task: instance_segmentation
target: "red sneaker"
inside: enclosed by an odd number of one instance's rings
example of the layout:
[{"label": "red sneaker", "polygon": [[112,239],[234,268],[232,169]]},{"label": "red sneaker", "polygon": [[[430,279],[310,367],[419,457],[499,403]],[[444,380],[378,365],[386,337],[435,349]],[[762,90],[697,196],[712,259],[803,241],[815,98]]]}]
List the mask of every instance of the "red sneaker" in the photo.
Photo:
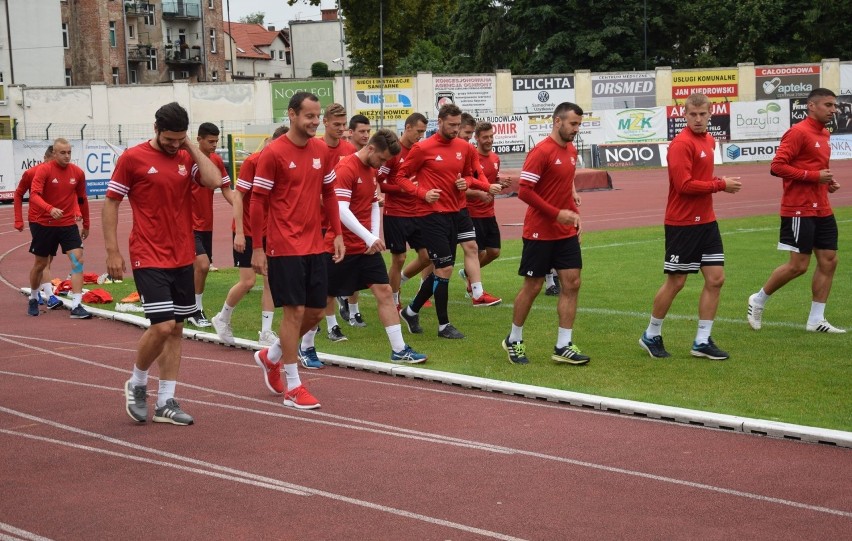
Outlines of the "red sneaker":
[{"label": "red sneaker", "polygon": [[272,363],[268,358],[268,348],[253,353],[256,364],[264,370],[264,380],[267,387],[273,394],[283,394],[285,390],[285,386],[281,376],[281,363]]},{"label": "red sneaker", "polygon": [[502,302],[502,299],[491,295],[487,292],[483,292],[481,296],[477,299],[472,299],[472,303],[474,307],[494,306]]},{"label": "red sneaker", "polygon": [[433,307],[431,300],[427,299],[425,303],[423,304],[422,308],[429,308]]},{"label": "red sneaker", "polygon": [[304,385],[300,385],[300,386],[286,392],[283,405],[300,409],[316,409],[320,407],[319,401],[308,391]]}]

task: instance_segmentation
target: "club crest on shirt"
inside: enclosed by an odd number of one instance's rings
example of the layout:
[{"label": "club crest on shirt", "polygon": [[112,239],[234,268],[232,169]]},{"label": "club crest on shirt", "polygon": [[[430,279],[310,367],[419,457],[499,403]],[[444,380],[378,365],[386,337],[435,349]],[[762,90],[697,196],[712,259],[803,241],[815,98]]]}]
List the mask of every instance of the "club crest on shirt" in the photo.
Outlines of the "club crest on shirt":
[{"label": "club crest on shirt", "polygon": [[456,155],[457,160],[461,160],[462,158],[462,154],[461,152],[457,152]]},{"label": "club crest on shirt", "polygon": [[572,156],[570,159],[570,160],[572,164],[572,165],[576,166],[576,161],[575,157]]},{"label": "club crest on shirt", "polygon": [[312,167],[315,169],[320,169],[321,167],[321,162],[320,158],[313,158],[313,160]]},{"label": "club crest on shirt", "polygon": [[71,186],[72,185],[76,184],[76,178],[74,178],[72,177],[69,182],[70,182]]},{"label": "club crest on shirt", "polygon": [[178,167],[178,172],[181,176],[185,176],[187,175],[187,171],[185,165],[183,164],[179,164]]}]

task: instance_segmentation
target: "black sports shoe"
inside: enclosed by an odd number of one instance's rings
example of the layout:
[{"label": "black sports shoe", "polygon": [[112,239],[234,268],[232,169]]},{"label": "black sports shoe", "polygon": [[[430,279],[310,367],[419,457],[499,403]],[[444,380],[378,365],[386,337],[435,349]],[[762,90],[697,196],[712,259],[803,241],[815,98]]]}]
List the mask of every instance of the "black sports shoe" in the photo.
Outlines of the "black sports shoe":
[{"label": "black sports shoe", "polygon": [[76,306],[78,307],[73,308],[70,312],[70,318],[75,319],[88,319],[92,317],[91,313],[90,313],[81,305]]},{"label": "black sports shoe", "polygon": [[525,346],[522,340],[515,342],[510,342],[508,335],[507,338],[502,341],[501,345],[508,355],[509,361],[514,364],[528,364],[528,359],[525,354]]},{"label": "black sports shoe", "polygon": [[411,316],[407,315],[406,312],[407,308],[404,307],[399,313],[401,321],[404,321],[406,324],[410,333],[415,334],[420,334],[424,332],[419,322],[419,314],[415,314]]},{"label": "black sports shoe", "polygon": [[345,341],[349,339],[343,334],[341,329],[339,325],[334,325],[328,332],[328,337],[331,341],[336,342]]},{"label": "black sports shoe", "polygon": [[339,296],[336,299],[338,303],[339,307],[339,313],[341,317],[344,321],[349,321],[350,317],[349,303],[347,297]]},{"label": "black sports shoe", "polygon": [[465,335],[459,331],[451,324],[447,324],[443,330],[439,330],[437,334],[439,337],[449,339],[461,339],[465,338]]},{"label": "black sports shoe", "polygon": [[663,358],[670,357],[670,353],[666,351],[663,344],[663,340],[661,335],[650,338],[644,333],[643,334],[639,341],[639,345],[652,357],[657,358]]},{"label": "black sports shoe", "polygon": [[554,347],[554,353],[551,357],[553,361],[577,365],[585,364],[590,361],[590,357],[581,353],[580,349],[572,343],[570,343],[566,346],[562,348]]},{"label": "black sports shoe", "polygon": [[132,386],[130,378],[124,384],[126,403],[126,412],[133,420],[140,423],[144,423],[147,418],[147,386]]},{"label": "black sports shoe", "polygon": [[555,284],[554,285],[547,287],[545,291],[545,295],[548,296],[558,296],[560,293],[560,289],[559,285]]},{"label": "black sports shoe", "polygon": [[729,354],[723,350],[719,349],[710,337],[708,337],[708,342],[704,344],[693,344],[691,351],[691,354],[696,357],[701,357],[713,360],[724,360],[729,358]]},{"label": "black sports shoe", "polygon": [[28,315],[33,316],[39,316],[39,306],[38,299],[30,298],[28,301]]},{"label": "black sports shoe", "polygon": [[364,321],[360,313],[356,313],[348,320],[350,325],[350,326],[357,327],[365,327],[368,325]]}]

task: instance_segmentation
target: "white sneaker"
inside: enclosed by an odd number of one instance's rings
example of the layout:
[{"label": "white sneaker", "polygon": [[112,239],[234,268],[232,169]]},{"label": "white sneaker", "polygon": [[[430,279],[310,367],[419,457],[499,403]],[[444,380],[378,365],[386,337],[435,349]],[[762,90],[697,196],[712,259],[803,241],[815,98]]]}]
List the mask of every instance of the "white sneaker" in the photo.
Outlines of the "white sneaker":
[{"label": "white sneaker", "polygon": [[217,334],[223,342],[229,345],[235,345],[235,340],[231,324],[221,319],[221,313],[217,313],[212,319],[211,322]]},{"label": "white sneaker", "polygon": [[279,337],[274,331],[270,330],[266,330],[259,333],[258,344],[264,347],[271,347]]},{"label": "white sneaker", "polygon": [[765,308],[760,306],[754,301],[757,294],[752,294],[748,300],[748,305],[747,320],[752,329],[756,330],[760,330],[762,326],[762,314]]},{"label": "white sneaker", "polygon": [[816,324],[807,323],[806,330],[810,332],[817,332],[835,334],[842,334],[847,332],[846,330],[835,327],[826,320],[823,320]]}]

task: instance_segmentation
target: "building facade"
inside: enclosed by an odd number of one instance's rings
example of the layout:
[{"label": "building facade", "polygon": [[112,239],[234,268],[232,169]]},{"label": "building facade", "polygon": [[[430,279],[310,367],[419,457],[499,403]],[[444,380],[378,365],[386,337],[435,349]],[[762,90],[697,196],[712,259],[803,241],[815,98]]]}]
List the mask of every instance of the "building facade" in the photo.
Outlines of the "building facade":
[{"label": "building facade", "polygon": [[273,26],[265,27],[259,24],[253,24],[233,22],[226,22],[224,26],[225,33],[231,37],[233,50],[229,53],[234,60],[232,72],[235,79],[245,79],[266,78],[279,79],[292,77],[292,63],[290,37],[288,30],[276,30]]},{"label": "building facade", "polygon": [[345,45],[343,25],[336,9],[323,9],[320,21],[289,21],[290,29],[289,33],[292,45],[293,72],[292,77],[297,78],[306,78],[312,76],[311,65],[316,62],[325,62],[331,71],[343,71],[350,66],[349,52]]}]

